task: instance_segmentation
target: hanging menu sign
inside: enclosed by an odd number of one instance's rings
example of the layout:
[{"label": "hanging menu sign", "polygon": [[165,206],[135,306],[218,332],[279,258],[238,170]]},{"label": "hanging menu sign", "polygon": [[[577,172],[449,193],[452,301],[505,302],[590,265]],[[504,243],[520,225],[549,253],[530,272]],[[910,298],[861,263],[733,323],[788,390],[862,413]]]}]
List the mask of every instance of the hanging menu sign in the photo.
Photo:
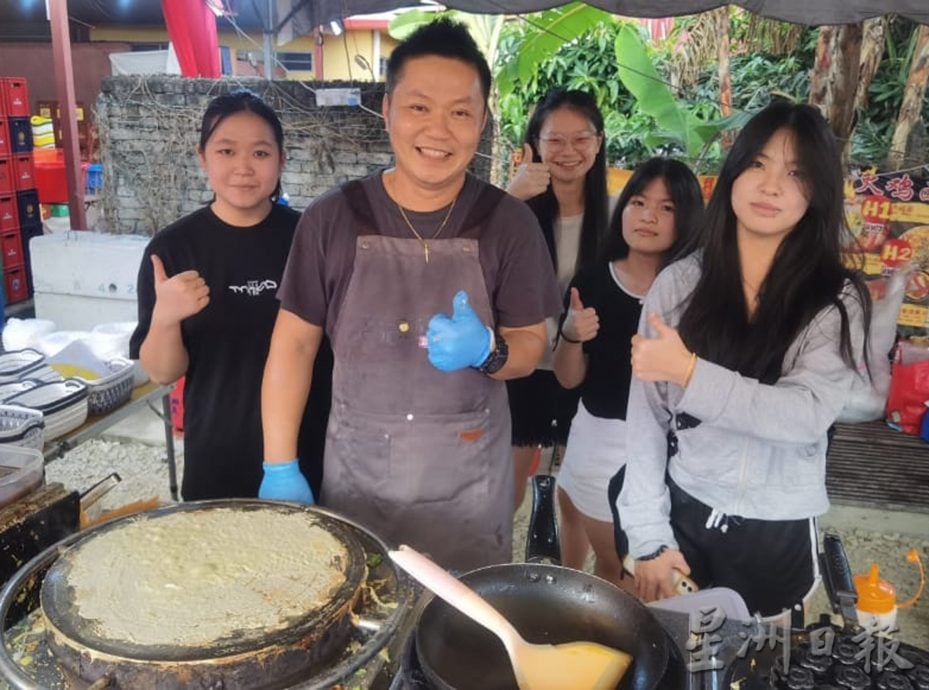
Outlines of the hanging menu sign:
[{"label": "hanging menu sign", "polygon": [[894,270],[910,265],[911,271],[907,284],[905,299],[898,318],[898,324],[907,335],[929,335],[929,172],[922,168],[916,170],[880,173],[872,169],[856,171],[846,185],[846,212],[849,224],[858,244],[847,249],[869,278],[869,287],[877,300],[883,295],[886,277]]}]

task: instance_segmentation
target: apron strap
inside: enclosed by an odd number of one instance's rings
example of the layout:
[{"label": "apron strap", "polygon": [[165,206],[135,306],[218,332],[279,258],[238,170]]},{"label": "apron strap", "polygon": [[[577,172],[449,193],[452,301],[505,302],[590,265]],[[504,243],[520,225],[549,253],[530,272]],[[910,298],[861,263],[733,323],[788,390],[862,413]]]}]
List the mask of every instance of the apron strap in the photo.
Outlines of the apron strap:
[{"label": "apron strap", "polygon": [[483,223],[495,210],[506,194],[503,190],[493,185],[487,184],[482,189],[474,203],[473,203],[468,216],[462,226],[465,231],[475,228],[479,231]]},{"label": "apron strap", "polygon": [[358,233],[360,235],[370,234],[375,235],[381,234],[379,230],[371,204],[360,180],[355,179],[344,183],[340,186],[340,190],[346,198],[358,224],[361,226]]}]

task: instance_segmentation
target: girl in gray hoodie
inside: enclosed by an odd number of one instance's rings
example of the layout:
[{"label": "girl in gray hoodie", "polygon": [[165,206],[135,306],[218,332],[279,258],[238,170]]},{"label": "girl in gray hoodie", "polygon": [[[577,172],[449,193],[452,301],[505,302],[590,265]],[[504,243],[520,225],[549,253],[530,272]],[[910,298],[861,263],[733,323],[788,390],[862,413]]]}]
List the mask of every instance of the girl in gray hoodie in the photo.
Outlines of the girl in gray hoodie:
[{"label": "girl in gray hoodie", "polygon": [[739,134],[723,166],[692,252],[659,274],[647,296],[632,350],[633,376],[627,410],[628,467],[617,508],[635,565],[638,593],[647,601],[673,594],[674,569],[689,575],[700,587],[727,586],[741,593],[751,611],[769,616],[801,604],[818,582],[814,517],[826,512],[825,467],[828,428],[835,420],[866,356],[870,300],[861,279],[843,265],[839,251],[847,229],[843,208],[843,179],[838,146],[827,124],[815,107],[775,102],[753,117]]}]

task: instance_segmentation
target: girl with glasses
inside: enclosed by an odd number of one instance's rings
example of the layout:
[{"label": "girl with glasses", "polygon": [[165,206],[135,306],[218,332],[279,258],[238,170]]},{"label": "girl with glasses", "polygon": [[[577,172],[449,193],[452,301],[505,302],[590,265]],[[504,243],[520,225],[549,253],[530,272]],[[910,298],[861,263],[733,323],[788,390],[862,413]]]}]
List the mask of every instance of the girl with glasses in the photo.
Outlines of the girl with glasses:
[{"label": "girl with glasses", "polygon": [[[526,201],[538,219],[563,293],[578,269],[595,261],[607,231],[609,204],[607,192],[603,117],[593,96],[580,90],[552,90],[537,105],[527,126],[522,159],[507,192]],[[563,390],[553,374],[553,352],[557,331],[555,319],[547,323],[550,342],[542,361],[531,376],[508,381],[514,453],[516,508],[522,503],[534,455],[538,447],[565,446],[570,422],[577,408],[577,392]]]}]

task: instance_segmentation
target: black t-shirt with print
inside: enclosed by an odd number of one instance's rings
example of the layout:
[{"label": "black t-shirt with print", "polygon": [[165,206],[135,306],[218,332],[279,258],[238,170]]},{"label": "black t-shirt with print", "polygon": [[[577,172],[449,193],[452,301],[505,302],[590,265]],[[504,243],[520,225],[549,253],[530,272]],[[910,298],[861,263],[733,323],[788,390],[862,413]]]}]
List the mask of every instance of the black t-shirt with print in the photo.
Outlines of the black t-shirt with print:
[{"label": "black t-shirt with print", "polygon": [[[232,497],[256,497],[262,474],[263,445],[261,433],[260,402],[261,378],[279,305],[276,295],[300,214],[277,204],[262,222],[252,227],[234,227],[223,222],[207,207],[184,217],[156,234],[145,251],[138,277],[139,326],[131,338],[131,355],[135,359],[147,334],[155,300],[151,254],[159,255],[169,277],[186,270],[197,270],[210,288],[210,302],[204,310],[182,321],[182,337],[189,356],[184,395],[185,419],[183,494],[185,500]],[[301,429],[299,448],[301,467],[318,497],[322,474],[322,459],[331,393],[331,352],[325,340],[315,364],[312,389]]]},{"label": "black t-shirt with print", "polygon": [[580,388],[582,402],[591,414],[597,417],[611,419],[625,419],[631,376],[631,337],[636,334],[642,307],[640,298],[625,291],[615,279],[608,263],[602,263],[593,268],[583,270],[572,280],[566,296],[565,310],[569,304],[570,287],[577,287],[584,307],[595,307],[599,318],[599,329],[597,337],[583,344],[583,350],[587,358],[587,369],[585,378]]}]

